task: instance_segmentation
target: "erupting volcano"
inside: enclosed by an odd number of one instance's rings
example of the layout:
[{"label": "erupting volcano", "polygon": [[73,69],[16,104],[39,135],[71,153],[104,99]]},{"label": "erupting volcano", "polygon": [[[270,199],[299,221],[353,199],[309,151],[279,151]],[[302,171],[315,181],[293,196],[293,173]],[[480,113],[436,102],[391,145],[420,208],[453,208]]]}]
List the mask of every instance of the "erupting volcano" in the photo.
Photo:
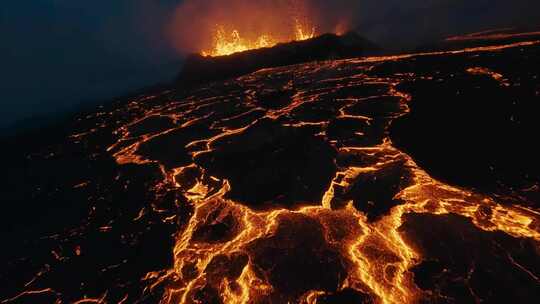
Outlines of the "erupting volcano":
[{"label": "erupting volcano", "polygon": [[232,30],[229,36],[223,26],[217,26],[213,40],[213,49],[208,51],[203,51],[200,53],[204,56],[222,56],[254,49],[273,47],[279,42],[300,41],[306,40],[315,37],[316,30],[314,26],[310,28],[303,25],[295,18],[295,26],[292,32],[295,34],[290,36],[289,40],[280,41],[276,40],[275,36],[270,33],[260,34],[253,39],[243,38],[239,30]]},{"label": "erupting volcano", "polygon": [[[485,32],[449,38],[445,43],[464,43],[444,49],[375,56],[358,56],[368,44],[355,33],[341,36],[327,34],[316,37],[320,25],[295,19],[280,27],[268,22],[256,30],[230,24],[214,27],[214,40],[196,35],[195,53],[185,66],[176,83],[136,96],[117,100],[52,129],[0,142],[6,151],[6,204],[23,216],[5,219],[11,224],[2,254],[8,266],[0,270],[0,303],[58,303],[267,304],[540,303],[540,148],[535,143],[540,127],[540,36],[538,32],[518,33]],[[214,21],[221,21],[219,14],[211,11]]]},{"label": "erupting volcano", "polygon": [[198,53],[204,56],[223,56],[245,51],[272,47],[278,44],[311,39],[318,35],[328,33],[344,33],[347,29],[347,18],[344,13],[340,18],[334,17],[324,11],[326,5],[322,5],[315,0],[287,0],[257,1],[237,0],[231,1],[212,0],[204,2],[194,1],[187,1],[177,9],[177,18],[173,19],[169,27],[169,32],[172,39],[179,51],[184,52]]}]

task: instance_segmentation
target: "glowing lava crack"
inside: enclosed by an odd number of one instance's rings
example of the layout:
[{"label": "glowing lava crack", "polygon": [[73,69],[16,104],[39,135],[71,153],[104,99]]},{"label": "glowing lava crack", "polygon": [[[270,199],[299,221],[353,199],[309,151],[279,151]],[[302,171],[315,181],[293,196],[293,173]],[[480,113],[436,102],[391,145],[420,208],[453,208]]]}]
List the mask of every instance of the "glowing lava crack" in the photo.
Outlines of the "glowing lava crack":
[{"label": "glowing lava crack", "polygon": [[[157,200],[172,195],[175,203],[170,206],[145,206],[133,220],[141,221],[151,214],[162,214],[161,221],[178,223],[173,253],[174,265],[169,269],[147,273],[144,294],[160,293],[162,303],[464,303],[495,303],[505,284],[517,279],[522,287],[506,287],[508,294],[517,302],[534,302],[538,297],[540,269],[538,258],[540,240],[539,209],[524,202],[509,203],[500,196],[446,184],[433,178],[408,155],[395,146],[389,131],[395,122],[410,114],[414,97],[406,85],[417,81],[438,82],[451,73],[409,69],[412,63],[420,65],[424,60],[454,58],[467,62],[469,58],[501,56],[519,49],[538,48],[537,41],[512,45],[411,55],[322,62],[263,70],[235,79],[203,86],[178,97],[174,92],[129,103],[122,111],[134,113],[116,129],[118,138],[108,149],[119,165],[149,168],[157,175],[157,181],[148,187]],[[485,67],[480,62],[457,68],[461,75],[510,91],[515,79],[492,66]],[[94,303],[111,301],[106,293]],[[88,134],[74,135],[74,140],[82,141]]]},{"label": "glowing lava crack", "polygon": [[[351,289],[366,302],[397,303],[413,303],[427,294],[414,284],[411,269],[422,262],[423,254],[402,230],[407,214],[456,214],[468,219],[479,229],[486,231],[501,231],[513,237],[540,241],[540,233],[530,225],[539,218],[536,212],[499,204],[491,198],[446,185],[431,178],[406,155],[393,147],[387,135],[388,125],[396,118],[407,113],[410,97],[396,89],[397,84],[416,76],[405,75],[383,78],[369,76],[374,64],[352,60],[266,70],[224,84],[232,87],[230,93],[201,100],[196,95],[220,86],[204,88],[180,106],[185,108],[180,116],[188,126],[151,136],[157,140],[175,134],[168,147],[178,147],[172,160],[178,160],[182,154],[193,156],[194,162],[185,167],[167,168],[166,175],[182,179],[187,168],[197,168],[196,184],[188,189],[174,180],[164,181],[175,185],[196,209],[185,230],[179,232],[174,252],[176,266],[159,279],[172,282],[162,301],[169,303],[283,303],[298,302],[317,303],[325,296]],[[119,161],[154,162],[167,166],[171,159],[155,154],[142,152],[141,147],[153,139],[145,139],[115,154]],[[267,108],[264,92],[291,88],[294,92],[289,103],[274,110]],[[190,127],[201,130],[196,134],[212,133],[216,134],[191,143],[182,140]],[[240,121],[234,129],[227,128],[227,122]],[[486,73],[483,69],[471,68],[468,73]],[[336,167],[333,163],[336,154],[343,160]],[[333,148],[318,145],[328,141]],[[503,77],[490,73],[497,81]],[[306,118],[304,112],[317,118]],[[335,174],[331,181],[324,178]]]}]

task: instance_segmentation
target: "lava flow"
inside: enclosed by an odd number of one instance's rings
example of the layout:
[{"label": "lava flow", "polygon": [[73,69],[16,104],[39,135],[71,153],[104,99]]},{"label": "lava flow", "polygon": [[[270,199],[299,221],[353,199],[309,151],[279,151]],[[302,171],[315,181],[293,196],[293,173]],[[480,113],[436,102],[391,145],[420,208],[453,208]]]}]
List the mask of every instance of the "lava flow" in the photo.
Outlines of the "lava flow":
[{"label": "lava flow", "polygon": [[[533,64],[540,58],[540,41],[531,41],[442,52],[337,60],[266,69],[234,79],[210,83],[184,91],[173,90],[138,98],[81,118],[69,144],[86,152],[71,152],[68,143],[43,155],[89,155],[71,176],[82,176],[61,197],[88,199],[88,211],[81,225],[43,238],[27,250],[40,258],[16,260],[13,269],[33,269],[1,283],[13,290],[1,303],[27,301],[58,303],[384,303],[534,303],[540,301],[540,192],[536,148],[526,145],[536,131],[540,82]],[[49,168],[39,162],[40,172]]]}]

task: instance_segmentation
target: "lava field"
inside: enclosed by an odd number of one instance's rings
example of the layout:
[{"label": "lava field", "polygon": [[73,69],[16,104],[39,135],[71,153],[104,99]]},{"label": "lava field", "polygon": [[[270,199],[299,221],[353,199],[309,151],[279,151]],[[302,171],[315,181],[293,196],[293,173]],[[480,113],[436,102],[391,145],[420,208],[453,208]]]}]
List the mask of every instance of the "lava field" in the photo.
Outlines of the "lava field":
[{"label": "lava field", "polygon": [[540,303],[540,168],[538,138],[540,127],[540,41],[532,40],[496,45],[402,55],[323,61],[260,70],[240,77],[184,89],[175,89],[115,102],[56,127],[2,142],[4,167],[2,232],[4,265],[0,270],[0,303],[339,303]]}]

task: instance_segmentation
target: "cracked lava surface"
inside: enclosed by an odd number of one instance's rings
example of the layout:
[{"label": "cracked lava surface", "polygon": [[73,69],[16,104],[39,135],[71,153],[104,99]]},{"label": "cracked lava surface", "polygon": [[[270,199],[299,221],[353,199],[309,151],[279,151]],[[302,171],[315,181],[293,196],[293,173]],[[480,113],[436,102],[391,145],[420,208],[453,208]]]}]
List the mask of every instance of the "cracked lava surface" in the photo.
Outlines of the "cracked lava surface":
[{"label": "cracked lava surface", "polygon": [[[30,153],[26,160],[36,172],[31,177],[36,189],[27,194],[34,202],[54,202],[58,208],[46,218],[60,227],[22,242],[6,253],[9,265],[1,272],[2,303],[443,303],[534,303],[540,301],[540,200],[538,156],[534,141],[540,86],[538,67],[540,52],[538,40],[507,45],[442,52],[309,63],[263,70],[248,75],[187,90],[172,90],[117,103],[78,119],[68,139]],[[52,181],[46,177],[56,171],[65,176]]]}]

